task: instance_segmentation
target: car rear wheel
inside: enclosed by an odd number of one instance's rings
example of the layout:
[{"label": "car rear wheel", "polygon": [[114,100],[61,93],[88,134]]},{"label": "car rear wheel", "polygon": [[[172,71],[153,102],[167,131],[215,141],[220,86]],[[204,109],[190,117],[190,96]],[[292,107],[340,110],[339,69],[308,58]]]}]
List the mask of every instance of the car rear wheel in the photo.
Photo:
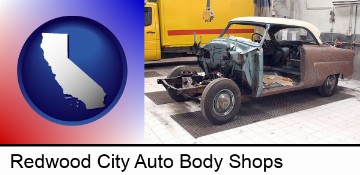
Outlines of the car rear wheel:
[{"label": "car rear wheel", "polygon": [[[188,66],[177,66],[171,70],[167,76],[167,78],[172,78],[177,77],[181,75],[186,72],[191,72],[193,74],[197,75],[197,71],[192,68]],[[171,98],[178,102],[182,102],[187,100],[189,99],[185,96],[180,94],[181,95],[178,95],[174,92],[176,91],[171,91],[167,90],[168,93]],[[175,88],[183,88],[183,85],[175,85]]]},{"label": "car rear wheel", "polygon": [[338,81],[338,75],[332,75],[328,76],[326,80],[324,82],[319,88],[318,86],[318,91],[321,96],[323,96],[327,97],[331,96],[336,92]]},{"label": "car rear wheel", "polygon": [[207,85],[201,97],[201,110],[204,117],[211,123],[217,125],[223,124],[232,121],[238,113],[240,109],[241,105],[241,93],[239,88],[235,82],[229,79],[225,78],[221,78],[214,80]]}]

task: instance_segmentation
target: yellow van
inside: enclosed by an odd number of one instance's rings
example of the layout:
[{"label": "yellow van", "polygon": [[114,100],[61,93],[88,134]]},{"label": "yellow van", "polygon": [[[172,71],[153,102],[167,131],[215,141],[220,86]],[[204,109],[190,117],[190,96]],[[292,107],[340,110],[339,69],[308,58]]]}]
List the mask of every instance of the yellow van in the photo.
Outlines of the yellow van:
[{"label": "yellow van", "polygon": [[[183,0],[179,1],[173,0],[159,0],[156,2],[146,2],[144,9],[145,18],[144,37],[144,57],[146,61],[153,60],[160,60],[162,53],[190,53],[190,46],[192,46],[194,41],[194,32],[198,35],[202,36],[202,44],[206,44],[211,40],[219,36],[219,35],[230,19],[241,16],[253,16],[254,12],[254,7],[253,0],[212,0],[210,6],[211,10],[214,14],[214,19],[207,23],[203,18],[203,12],[207,9],[207,4],[211,0]],[[229,31],[232,35],[250,38],[254,31],[252,27],[241,26],[239,28]]]}]

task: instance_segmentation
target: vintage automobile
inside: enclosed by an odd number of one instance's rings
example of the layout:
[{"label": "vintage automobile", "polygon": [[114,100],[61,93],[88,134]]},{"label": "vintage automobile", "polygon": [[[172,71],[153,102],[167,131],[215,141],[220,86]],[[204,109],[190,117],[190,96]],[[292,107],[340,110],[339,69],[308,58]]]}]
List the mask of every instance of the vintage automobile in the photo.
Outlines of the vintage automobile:
[{"label": "vintage automobile", "polygon": [[[317,87],[319,94],[323,96],[332,96],[336,91],[339,78],[350,77],[353,73],[353,65],[354,51],[350,49],[343,49],[322,43],[320,36],[320,31],[312,24],[302,21],[290,19],[266,17],[241,17],[232,19],[219,37],[202,47],[196,41],[196,34],[193,49],[198,59],[198,63],[205,74],[199,75],[193,68],[186,66],[179,66],[174,68],[165,79],[158,79],[158,83],[163,85],[174,100],[181,102],[189,99],[200,100],[201,111],[204,117],[213,124],[223,124],[232,121],[239,111],[241,106],[241,95],[248,95],[252,97],[262,97],[306,88]],[[252,40],[233,36],[227,31],[239,25],[244,26],[254,26],[255,31],[262,29],[262,33],[253,32]]]}]

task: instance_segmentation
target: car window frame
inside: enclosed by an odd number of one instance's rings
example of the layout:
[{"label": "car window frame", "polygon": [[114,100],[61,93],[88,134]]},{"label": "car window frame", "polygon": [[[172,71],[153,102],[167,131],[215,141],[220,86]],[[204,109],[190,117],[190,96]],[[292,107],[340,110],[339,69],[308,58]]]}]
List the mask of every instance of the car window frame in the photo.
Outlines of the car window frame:
[{"label": "car window frame", "polygon": [[[275,37],[275,34],[276,33],[283,29],[298,28],[300,28],[306,30],[309,35],[310,33],[310,35],[313,39],[315,43],[311,45],[319,45],[319,46],[321,45],[315,36],[310,30],[305,27],[301,26],[285,25],[280,25],[279,23],[279,26],[285,26],[279,30],[278,30],[275,32],[272,29],[272,28],[277,25],[275,24],[271,24],[269,31],[269,35],[271,39],[271,40],[276,41],[277,41]],[[308,44],[312,44],[309,42],[303,42],[301,43]],[[291,42],[290,40],[289,42]],[[300,40],[299,42],[301,42]]]}]

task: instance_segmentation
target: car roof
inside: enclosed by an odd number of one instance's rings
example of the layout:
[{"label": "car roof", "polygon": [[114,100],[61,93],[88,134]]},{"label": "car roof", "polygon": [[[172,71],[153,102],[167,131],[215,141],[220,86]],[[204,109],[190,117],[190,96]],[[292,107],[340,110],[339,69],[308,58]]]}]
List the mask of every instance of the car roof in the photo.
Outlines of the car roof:
[{"label": "car roof", "polygon": [[320,43],[322,43],[320,36],[321,32],[320,31],[317,27],[310,23],[304,21],[292,19],[283,18],[269,17],[240,17],[230,20],[230,22],[235,23],[242,23],[253,24],[251,23],[262,24],[281,25],[289,26],[293,26],[305,28],[311,32],[316,38],[316,40]]}]

